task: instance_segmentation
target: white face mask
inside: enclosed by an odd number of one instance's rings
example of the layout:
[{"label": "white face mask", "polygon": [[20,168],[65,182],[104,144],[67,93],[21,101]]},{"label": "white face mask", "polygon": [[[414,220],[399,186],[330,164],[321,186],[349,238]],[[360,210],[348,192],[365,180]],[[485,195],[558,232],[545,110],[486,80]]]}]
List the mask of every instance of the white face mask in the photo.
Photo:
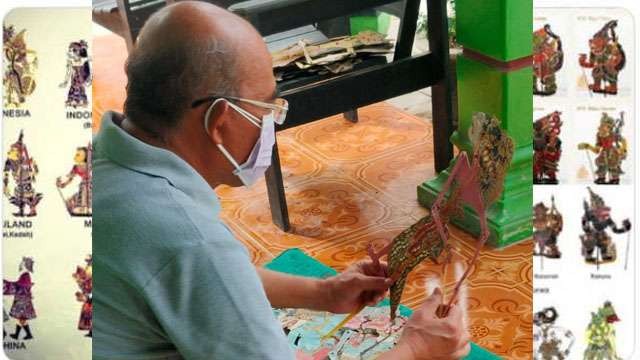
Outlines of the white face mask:
[{"label": "white face mask", "polygon": [[[265,172],[271,165],[273,147],[275,143],[275,130],[273,113],[263,116],[260,125],[256,122],[255,117],[236,105],[227,101],[230,107],[237,111],[244,117],[253,124],[261,128],[260,136],[253,148],[247,160],[241,165],[235,160],[222,144],[216,144],[220,151],[235,168],[233,174],[239,177],[243,184],[248,187],[254,184]],[[207,130],[211,111],[217,102],[226,99],[219,99],[214,102],[207,111],[205,115],[205,130]]]}]

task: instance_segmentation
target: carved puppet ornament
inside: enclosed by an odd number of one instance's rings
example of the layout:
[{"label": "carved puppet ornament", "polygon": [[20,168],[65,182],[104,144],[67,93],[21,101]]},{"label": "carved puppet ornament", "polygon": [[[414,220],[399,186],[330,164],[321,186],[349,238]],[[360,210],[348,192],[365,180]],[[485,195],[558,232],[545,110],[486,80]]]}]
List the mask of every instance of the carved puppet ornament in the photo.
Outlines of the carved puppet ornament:
[{"label": "carved puppet ornament", "polygon": [[534,314],[534,333],[533,337],[534,343],[534,360],[564,360],[568,358],[571,349],[575,341],[575,337],[571,331],[555,324],[558,314],[554,307],[548,307]]},{"label": "carved puppet ornament", "polygon": [[[620,234],[627,232],[631,229],[631,222],[627,219],[623,220],[622,227],[618,227],[616,223],[611,219],[610,214],[611,208],[606,205],[603,199],[589,188],[590,200],[588,204],[586,200],[583,202],[584,212],[582,219],[582,225],[583,233],[580,237],[582,245],[582,254],[585,258],[585,262],[599,266],[600,263],[607,263],[615,261],[617,257],[617,251],[616,246],[611,237],[607,232],[608,227],[615,233]],[[627,240],[627,250],[625,262],[625,270],[628,264],[629,237]]]},{"label": "carved puppet ornament", "polygon": [[36,87],[35,76],[35,70],[37,67],[37,57],[35,52],[27,48],[25,37],[26,30],[22,30],[16,34],[14,26],[3,26],[3,33],[4,75],[3,79],[4,87],[4,107],[18,107],[24,104],[27,96],[32,94]]},{"label": "carved puppet ornament", "polygon": [[[618,25],[617,20],[611,20],[604,25],[589,41],[590,52],[587,60],[587,54],[580,54],[579,63],[581,67],[592,69],[591,73],[593,80],[593,84],[588,84],[589,92],[598,93],[616,95],[618,91],[618,77],[619,73],[624,67],[626,63],[626,55],[618,39],[615,29]],[[586,74],[584,76],[586,80]]]},{"label": "carved puppet ornament", "polygon": [[602,307],[598,309],[595,313],[591,312],[591,320],[586,331],[586,337],[587,347],[584,352],[584,360],[618,360],[623,359],[617,355],[616,346],[616,342],[615,323],[620,321],[611,303],[607,300]]},{"label": "carved puppet ornament", "polygon": [[92,337],[92,256],[90,253],[85,259],[86,266],[77,266],[75,273],[72,274],[72,278],[76,281],[79,289],[75,294],[77,301],[82,303],[81,311],[78,323],[78,329],[82,331],[88,331],[85,337]]},{"label": "carved puppet ornament", "polygon": [[59,85],[63,88],[70,86],[67,93],[66,106],[75,108],[88,106],[88,98],[86,92],[86,88],[91,85],[92,76],[87,42],[84,40],[71,42],[68,48],[65,81]]},{"label": "carved puppet ornament", "polygon": [[[622,128],[624,125],[624,112],[620,112],[620,119],[616,119],[603,112],[596,136],[596,141],[594,145],[587,143],[582,143],[578,144],[578,150],[585,150],[588,157],[589,164],[595,176],[594,184],[611,184],[616,185],[620,183],[620,175],[624,173],[621,168],[622,162],[627,156],[627,143],[626,138],[622,136]],[[595,160],[596,170],[593,171],[593,164],[589,155],[589,150],[597,155]]]},{"label": "carved puppet ornament", "polygon": [[[38,167],[34,160],[29,155],[27,147],[23,140],[24,134],[21,130],[18,140],[13,144],[9,148],[3,170],[3,193],[9,199],[10,203],[18,208],[17,212],[12,215],[17,216],[37,216],[36,207],[42,198],[42,194],[35,191],[34,186],[35,180],[38,173]],[[12,192],[9,188],[10,177],[15,184]],[[29,208],[29,213],[24,213],[27,207]]]},{"label": "carved puppet ornament", "polygon": [[555,73],[559,71],[563,64],[564,53],[562,47],[562,42],[559,36],[552,32],[549,24],[545,24],[543,28],[536,30],[533,34],[533,94],[546,96],[555,94],[557,90],[556,78]]},{"label": "carved puppet ornament", "polygon": [[562,257],[557,244],[557,239],[563,227],[563,217],[557,209],[555,205],[554,197],[551,198],[552,204],[550,209],[542,202],[535,205],[533,209],[533,236],[536,248],[533,255],[556,259]]},{"label": "carved puppet ornament", "polygon": [[31,275],[34,271],[34,260],[30,257],[23,257],[19,266],[20,276],[16,281],[10,281],[3,278],[3,295],[8,295],[13,296],[13,303],[8,316],[16,320],[16,328],[15,333],[8,335],[15,340],[20,340],[20,334],[23,329],[25,330],[25,335],[21,340],[29,340],[34,338],[29,325],[29,321],[37,317],[33,303],[32,288],[34,284],[31,280]]},{"label": "carved puppet ornament", "polygon": [[557,176],[558,166],[562,151],[562,142],[559,137],[561,130],[562,122],[560,118],[561,112],[555,111],[537,120],[533,124],[533,147],[534,151],[533,164],[533,170],[534,184],[558,184]]},{"label": "carved puppet ornament", "polygon": [[[72,216],[91,216],[92,212],[92,145],[89,144],[85,147],[77,147],[74,159],[74,164],[68,174],[63,177],[59,177],[56,181],[56,187],[58,188],[60,195],[64,201],[68,212]],[[77,192],[68,198],[63,195],[61,190],[70,184],[77,176],[80,180]]]},{"label": "carved puppet ornament", "polygon": [[391,318],[393,319],[400,303],[406,280],[409,274],[418,264],[427,259],[437,262],[442,252],[446,251],[444,267],[451,258],[449,240],[448,224],[451,219],[462,214],[462,203],[474,209],[480,221],[480,233],[473,258],[469,262],[469,266],[458,282],[448,303],[440,305],[437,316],[445,317],[456,298],[459,289],[479,255],[481,249],[489,237],[486,215],[486,211],[501,194],[503,187],[503,182],[514,152],[513,140],[502,130],[498,119],[485,113],[474,113],[473,123],[469,131],[469,136],[473,145],[473,154],[470,164],[467,152],[460,152],[448,178],[432,206],[429,214],[394,238],[391,243],[377,253],[369,246],[369,255],[376,264],[383,255],[388,254],[388,275],[395,281],[391,287]]}]

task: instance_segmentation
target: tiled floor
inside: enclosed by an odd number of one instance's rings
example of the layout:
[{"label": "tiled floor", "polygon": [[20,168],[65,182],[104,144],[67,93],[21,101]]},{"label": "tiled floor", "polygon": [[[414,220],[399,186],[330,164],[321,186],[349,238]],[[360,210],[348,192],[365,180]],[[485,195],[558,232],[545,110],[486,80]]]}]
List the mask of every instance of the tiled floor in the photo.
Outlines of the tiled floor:
[{"label": "tiled floor", "polygon": [[[434,176],[431,129],[429,121],[405,113],[385,102],[360,109],[360,121],[355,125],[336,116],[278,133],[278,139],[291,221],[293,229],[291,233],[283,233],[272,224],[263,180],[250,189],[221,187],[217,191],[223,204],[223,217],[237,237],[250,251],[254,264],[261,265],[289,247],[297,247],[338,270],[342,270],[352,262],[365,257],[365,246],[372,242],[380,247],[427,212],[416,202],[416,185]],[[509,359],[531,359],[532,324],[531,289],[532,271],[531,255],[532,243],[528,241],[499,251],[486,249],[471,274],[468,284],[469,326],[474,340],[482,346]],[[126,53],[122,40],[109,36],[101,36],[94,39],[95,78],[94,83],[94,123],[97,128],[99,116],[107,109],[121,110],[126,81],[121,71]],[[424,263],[411,274],[402,302],[414,308],[424,300],[425,280],[440,275],[441,267]],[[458,229],[452,231],[455,260],[462,261],[469,258],[473,250],[473,238]],[[454,279],[446,279],[445,284],[450,290]]]}]

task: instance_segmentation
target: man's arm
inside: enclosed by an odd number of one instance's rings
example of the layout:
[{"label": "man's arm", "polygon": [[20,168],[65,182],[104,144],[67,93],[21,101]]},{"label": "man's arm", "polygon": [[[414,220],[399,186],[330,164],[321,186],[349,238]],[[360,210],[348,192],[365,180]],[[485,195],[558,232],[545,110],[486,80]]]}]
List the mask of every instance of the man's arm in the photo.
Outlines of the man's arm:
[{"label": "man's arm", "polygon": [[278,308],[302,308],[321,311],[328,311],[326,305],[328,301],[328,297],[326,280],[316,279],[290,275],[269,270],[262,268],[256,267],[268,299],[273,307]]},{"label": "man's arm", "polygon": [[341,274],[325,279],[315,279],[285,274],[261,268],[256,268],[260,277],[266,294],[272,306],[278,308],[301,308],[338,313],[346,313],[357,310],[363,305],[374,305],[382,299],[392,282],[390,279],[386,278],[386,264],[381,264],[380,268],[375,268],[371,261],[362,261],[351,266]]}]

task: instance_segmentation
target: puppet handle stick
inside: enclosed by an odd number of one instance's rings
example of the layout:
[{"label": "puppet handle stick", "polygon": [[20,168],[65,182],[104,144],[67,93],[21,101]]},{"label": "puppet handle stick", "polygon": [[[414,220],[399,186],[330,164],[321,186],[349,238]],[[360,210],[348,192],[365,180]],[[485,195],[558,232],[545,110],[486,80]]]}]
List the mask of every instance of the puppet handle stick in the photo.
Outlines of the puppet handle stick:
[{"label": "puppet handle stick", "polygon": [[588,160],[589,166],[590,167],[592,180],[594,180],[595,182],[596,176],[595,171],[591,157],[588,149],[586,149],[584,150]]},{"label": "puppet handle stick", "polygon": [[630,231],[628,231],[627,234],[627,244],[626,248],[625,261],[624,270],[626,271],[628,267],[629,254],[630,246]]},{"label": "puppet handle stick", "polygon": [[340,329],[358,314],[366,307],[363,304],[360,308],[346,316],[343,320],[339,323],[326,334],[322,336],[321,340],[326,340],[330,338]]}]

